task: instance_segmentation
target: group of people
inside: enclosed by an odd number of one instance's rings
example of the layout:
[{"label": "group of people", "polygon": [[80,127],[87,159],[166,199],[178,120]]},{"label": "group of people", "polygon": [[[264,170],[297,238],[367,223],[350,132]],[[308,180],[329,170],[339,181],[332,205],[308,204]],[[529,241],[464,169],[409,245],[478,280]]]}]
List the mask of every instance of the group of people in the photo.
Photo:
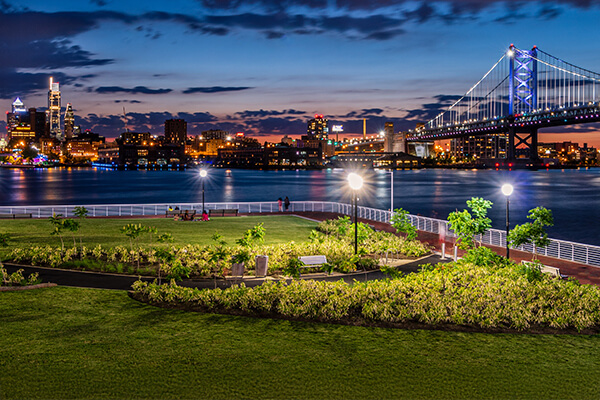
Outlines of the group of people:
[{"label": "group of people", "polygon": [[282,206],[285,206],[285,211],[287,212],[290,205],[290,201],[288,197],[286,195],[285,199],[282,200],[282,197],[278,198],[278,204],[279,212],[281,212],[283,211]]},{"label": "group of people", "polygon": [[[189,210],[184,210],[186,211],[182,214],[183,213],[178,213],[174,215],[174,220],[178,220],[189,221],[196,220],[194,217],[196,212],[190,213]],[[201,220],[204,221],[209,221],[209,215],[207,211],[203,209],[201,216]],[[169,211],[178,211],[179,207],[177,206],[174,208],[170,206],[168,208]]]}]

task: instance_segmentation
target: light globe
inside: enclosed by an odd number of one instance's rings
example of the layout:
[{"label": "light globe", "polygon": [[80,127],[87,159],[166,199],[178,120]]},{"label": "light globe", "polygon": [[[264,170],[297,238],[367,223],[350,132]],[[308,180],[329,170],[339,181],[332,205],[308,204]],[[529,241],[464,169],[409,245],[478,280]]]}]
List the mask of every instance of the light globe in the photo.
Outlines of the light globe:
[{"label": "light globe", "polygon": [[352,190],[358,190],[362,188],[363,182],[363,178],[359,175],[355,173],[350,173],[347,178],[350,186]]},{"label": "light globe", "polygon": [[205,170],[201,170],[200,173],[200,177],[204,178],[205,177],[207,176],[207,171]]},{"label": "light globe", "polygon": [[501,188],[502,193],[506,196],[510,196],[513,192],[513,186],[510,184],[504,184]]}]

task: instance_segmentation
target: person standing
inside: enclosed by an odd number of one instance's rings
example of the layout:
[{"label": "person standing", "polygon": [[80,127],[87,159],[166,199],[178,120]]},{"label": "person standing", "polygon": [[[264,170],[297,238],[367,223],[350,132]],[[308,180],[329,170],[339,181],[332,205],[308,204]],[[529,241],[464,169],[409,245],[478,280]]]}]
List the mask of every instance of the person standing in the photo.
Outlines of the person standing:
[{"label": "person standing", "polygon": [[281,197],[279,198],[278,199],[278,208],[279,212],[282,212],[282,207],[283,201]]},{"label": "person standing", "polygon": [[288,197],[286,196],[284,200],[285,210],[287,213],[290,203],[290,201]]}]

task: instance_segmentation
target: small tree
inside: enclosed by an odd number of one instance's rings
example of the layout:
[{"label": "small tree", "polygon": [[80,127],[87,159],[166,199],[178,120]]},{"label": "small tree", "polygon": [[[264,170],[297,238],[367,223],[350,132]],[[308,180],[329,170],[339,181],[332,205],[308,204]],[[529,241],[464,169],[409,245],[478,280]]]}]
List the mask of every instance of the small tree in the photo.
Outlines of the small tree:
[{"label": "small tree", "polygon": [[[509,232],[508,241],[511,247],[517,247],[524,244],[531,243],[538,247],[547,247],[550,243],[547,232],[545,232],[545,227],[554,225],[553,217],[551,211],[543,207],[537,207],[529,211],[527,218],[533,220],[533,222],[529,222],[521,225],[517,225]],[[536,253],[534,251],[534,257],[536,257]]]},{"label": "small tree", "polygon": [[72,232],[73,238],[74,247],[77,248],[76,243],[75,237],[75,233],[79,230],[80,226],[80,222],[73,219],[68,218],[64,219],[63,220],[64,229],[65,229],[71,232]]},{"label": "small tree", "polygon": [[144,226],[140,224],[127,224],[121,228],[120,232],[124,234],[130,238],[130,244],[132,255],[132,262],[133,260],[134,247],[133,245],[135,240],[136,246],[137,251],[138,249],[137,265],[139,269],[139,249],[138,240],[141,235],[145,233],[151,233],[149,234],[157,233],[156,227],[150,227]]},{"label": "small tree", "polygon": [[[80,220],[84,220],[88,215],[89,214],[88,210],[84,207],[80,206],[74,208],[73,212],[76,217]],[[83,251],[82,239],[82,235],[79,236],[80,240],[80,248],[81,250],[79,254],[80,254],[80,259],[81,259]],[[81,222],[78,222],[78,230],[80,226]]]},{"label": "small tree", "polygon": [[391,225],[399,232],[405,233],[408,240],[414,240],[417,236],[417,231],[416,227],[412,225],[408,216],[408,211],[400,208],[394,210],[393,214],[390,220]]},{"label": "small tree", "polygon": [[61,243],[61,251],[64,251],[64,242],[62,236],[62,232],[64,231],[65,227],[64,222],[65,218],[62,218],[62,214],[56,214],[51,217],[49,217],[49,221],[52,225],[54,229],[51,233],[51,235],[55,235],[59,236]]},{"label": "small tree", "polygon": [[482,235],[491,228],[491,219],[487,217],[487,211],[494,204],[490,201],[475,197],[467,201],[467,206],[471,209],[471,213],[467,210],[453,212],[449,214],[448,219],[451,229],[455,232],[458,237],[457,242],[457,246],[462,249],[467,249],[475,247],[474,237],[478,234]]}]

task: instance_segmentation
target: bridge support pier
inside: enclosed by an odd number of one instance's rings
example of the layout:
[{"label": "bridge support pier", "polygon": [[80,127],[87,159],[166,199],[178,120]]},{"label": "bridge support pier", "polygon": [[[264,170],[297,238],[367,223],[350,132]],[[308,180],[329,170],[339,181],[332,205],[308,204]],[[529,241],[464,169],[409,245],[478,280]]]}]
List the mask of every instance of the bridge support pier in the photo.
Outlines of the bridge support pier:
[{"label": "bridge support pier", "polygon": [[510,127],[508,134],[507,159],[513,161],[516,157],[516,149],[521,145],[525,145],[529,150],[529,160],[538,160],[538,155],[537,151],[538,145],[538,130],[535,128],[519,132],[515,127]]}]

